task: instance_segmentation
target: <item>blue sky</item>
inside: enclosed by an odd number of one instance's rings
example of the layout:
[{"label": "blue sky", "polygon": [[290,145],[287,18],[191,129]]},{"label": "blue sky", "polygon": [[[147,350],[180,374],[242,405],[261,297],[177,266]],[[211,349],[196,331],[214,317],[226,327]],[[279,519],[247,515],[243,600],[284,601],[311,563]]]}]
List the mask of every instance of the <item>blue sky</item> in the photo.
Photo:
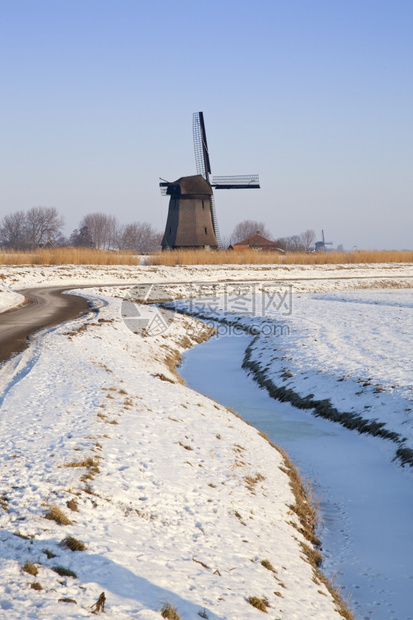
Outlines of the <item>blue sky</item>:
[{"label": "blue sky", "polygon": [[289,236],[313,227],[319,236],[323,228],[329,241],[351,248],[413,249],[413,0],[211,0],[207,3],[191,0],[0,0],[1,132],[1,190],[0,215],[34,206],[54,206],[64,215],[68,235],[86,213],[98,211],[116,215],[122,223],[147,220],[160,230],[164,230],[169,200],[159,195],[159,176],[171,180],[195,172],[192,138],[192,112],[204,111],[213,175],[260,173],[261,190],[216,191],[216,207],[221,234],[228,237],[236,223],[245,219],[263,220],[275,236]]}]

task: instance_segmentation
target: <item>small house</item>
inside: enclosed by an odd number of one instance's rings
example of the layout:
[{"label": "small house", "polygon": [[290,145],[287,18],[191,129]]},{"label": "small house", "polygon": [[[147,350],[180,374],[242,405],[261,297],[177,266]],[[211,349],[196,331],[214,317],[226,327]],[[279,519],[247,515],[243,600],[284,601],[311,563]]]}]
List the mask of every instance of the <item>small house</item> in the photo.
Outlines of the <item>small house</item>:
[{"label": "small house", "polygon": [[278,247],[276,243],[265,238],[257,231],[256,233],[243,240],[231,245],[230,248],[234,250],[239,251],[251,249],[258,251],[282,251]]}]

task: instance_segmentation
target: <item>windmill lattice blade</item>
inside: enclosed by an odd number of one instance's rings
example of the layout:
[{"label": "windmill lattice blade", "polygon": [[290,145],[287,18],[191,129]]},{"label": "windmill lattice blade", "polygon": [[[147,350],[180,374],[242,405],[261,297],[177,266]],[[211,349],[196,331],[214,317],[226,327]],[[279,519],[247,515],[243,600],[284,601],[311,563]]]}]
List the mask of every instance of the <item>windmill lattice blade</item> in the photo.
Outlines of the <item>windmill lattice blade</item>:
[{"label": "windmill lattice blade", "polygon": [[209,182],[209,173],[211,172],[205,128],[203,116],[203,112],[193,113],[193,130],[194,150],[197,173],[202,175]]},{"label": "windmill lattice blade", "polygon": [[211,202],[211,211],[212,221],[214,229],[216,240],[217,238],[218,247],[222,249],[222,241],[221,241],[217,218],[216,213],[215,202],[214,197],[212,194],[210,198]]},{"label": "windmill lattice blade", "polygon": [[212,180],[212,186],[218,189],[231,189],[254,188],[260,188],[259,180],[259,176],[256,174],[252,174],[250,175],[242,175],[220,176],[214,176]]}]

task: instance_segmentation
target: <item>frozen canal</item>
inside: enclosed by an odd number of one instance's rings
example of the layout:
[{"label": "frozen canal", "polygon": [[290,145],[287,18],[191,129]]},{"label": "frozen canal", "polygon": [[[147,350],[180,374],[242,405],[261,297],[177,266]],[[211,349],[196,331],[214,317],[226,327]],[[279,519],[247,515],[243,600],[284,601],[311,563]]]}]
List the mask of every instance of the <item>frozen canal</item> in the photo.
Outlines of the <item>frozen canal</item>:
[{"label": "frozen canal", "polygon": [[320,533],[323,545],[323,570],[329,577],[334,576],[344,598],[349,597],[357,620],[413,620],[413,475],[392,464],[383,441],[348,431],[338,425],[272,399],[249,378],[241,368],[244,352],[250,340],[247,336],[219,336],[185,353],[179,372],[190,387],[237,411],[246,420],[267,434],[273,442],[285,448],[304,477],[311,480],[319,497],[323,522]]}]

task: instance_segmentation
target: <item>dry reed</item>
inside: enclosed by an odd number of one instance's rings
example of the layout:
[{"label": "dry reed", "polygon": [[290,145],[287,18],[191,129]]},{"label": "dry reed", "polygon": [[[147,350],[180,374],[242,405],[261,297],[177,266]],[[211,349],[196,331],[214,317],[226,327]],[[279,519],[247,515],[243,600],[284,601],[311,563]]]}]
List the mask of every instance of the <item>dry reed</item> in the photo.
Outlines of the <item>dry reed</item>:
[{"label": "dry reed", "polygon": [[252,250],[238,251],[226,250],[222,251],[186,250],[176,250],[150,255],[147,262],[151,265],[172,265],[228,264],[251,265],[261,264],[290,265],[356,264],[365,263],[413,263],[413,251],[394,251],[386,250],[380,251],[376,250],[366,251],[362,250],[351,252],[328,252],[310,253],[290,252],[283,254],[276,252],[265,252]]},{"label": "dry reed", "polygon": [[37,249],[33,251],[0,251],[0,264],[5,265],[139,265],[141,257],[139,255],[124,251],[120,252],[101,250],[90,248],[75,248],[59,247],[57,248],[51,248]]},{"label": "dry reed", "polygon": [[[256,265],[272,264],[281,265],[313,265],[336,264],[384,263],[413,263],[413,251],[373,250],[362,250],[351,252],[326,252],[312,253],[288,252],[284,254],[251,250],[237,251],[228,250],[216,251],[197,250],[178,250],[162,252],[150,255],[145,258],[145,263],[149,265],[219,265],[223,264]],[[142,257],[131,252],[122,252],[102,250],[90,248],[69,248],[63,247],[38,249],[31,251],[22,251],[4,250],[0,251],[0,265],[139,265]]]}]

